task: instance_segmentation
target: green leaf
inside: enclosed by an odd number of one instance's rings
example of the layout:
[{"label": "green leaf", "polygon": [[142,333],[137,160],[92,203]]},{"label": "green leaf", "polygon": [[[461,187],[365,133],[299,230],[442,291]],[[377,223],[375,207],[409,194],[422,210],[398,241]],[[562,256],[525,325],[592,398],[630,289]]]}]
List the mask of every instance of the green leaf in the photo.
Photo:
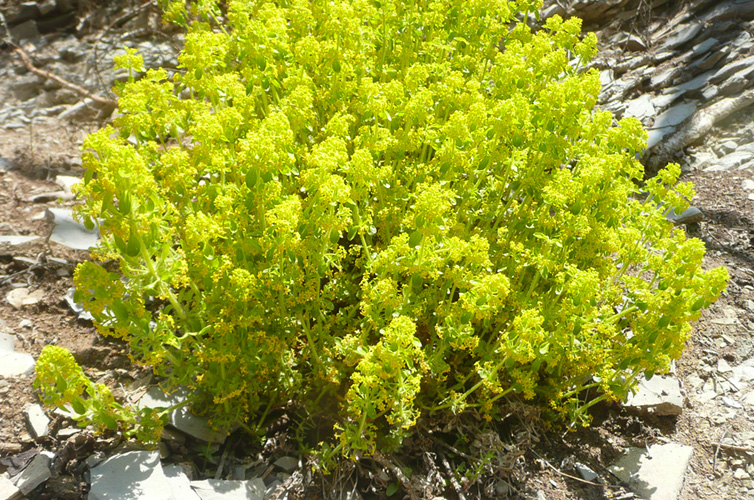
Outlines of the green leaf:
[{"label": "green leaf", "polygon": [[391,482],[387,487],[385,493],[387,497],[391,497],[392,496],[399,491],[399,487],[397,483],[395,482]]},{"label": "green leaf", "polygon": [[423,239],[423,235],[420,231],[415,231],[410,234],[409,239],[409,246],[413,248],[417,247],[421,242]]}]

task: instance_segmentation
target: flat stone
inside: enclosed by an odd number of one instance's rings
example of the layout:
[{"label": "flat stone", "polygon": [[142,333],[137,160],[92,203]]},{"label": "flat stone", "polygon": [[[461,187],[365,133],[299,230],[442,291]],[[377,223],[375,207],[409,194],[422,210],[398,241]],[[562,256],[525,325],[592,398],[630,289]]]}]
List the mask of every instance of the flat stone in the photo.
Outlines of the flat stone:
[{"label": "flat stone", "polygon": [[59,208],[47,208],[46,217],[56,224],[50,237],[50,241],[58,243],[73,249],[83,250],[87,250],[91,247],[96,245],[99,238],[99,234],[96,228],[91,230],[86,229],[84,225],[74,220],[72,210]]},{"label": "flat stone", "polygon": [[277,459],[274,463],[274,465],[289,473],[298,468],[298,464],[299,462],[297,458],[290,456],[284,456]]},{"label": "flat stone", "polygon": [[694,22],[683,26],[674,34],[668,37],[663,45],[663,50],[670,50],[680,46],[694,39],[703,29],[703,24],[696,22]]},{"label": "flat stone", "polygon": [[726,396],[722,396],[724,397],[721,397],[721,401],[727,406],[736,409],[743,409],[744,407],[743,405],[736,401]]},{"label": "flat stone", "polygon": [[728,362],[724,359],[720,358],[722,359],[719,359],[717,365],[717,369],[718,373],[727,373],[732,371],[732,369]]},{"label": "flat stone", "polygon": [[754,153],[746,151],[737,151],[726,155],[718,159],[717,164],[720,167],[725,170],[735,168],[748,161],[754,158]]},{"label": "flat stone", "polygon": [[54,454],[48,451],[41,451],[19,475],[14,477],[12,481],[19,489],[23,495],[27,495],[52,476],[51,465]]},{"label": "flat stone", "polygon": [[574,462],[574,466],[584,480],[590,481],[594,481],[598,478],[598,474],[593,470],[589,467],[579,462]]},{"label": "flat stone", "polygon": [[49,426],[50,420],[44,412],[42,408],[39,404],[32,404],[24,410],[29,430],[33,438],[36,439],[47,436],[49,432]]},{"label": "flat stone", "polygon": [[651,380],[642,380],[638,385],[636,394],[628,396],[625,406],[631,408],[661,416],[674,415],[681,415],[685,397],[681,393],[680,383],[675,377],[655,375]]},{"label": "flat stone", "polygon": [[75,286],[68,289],[64,299],[71,309],[77,316],[79,319],[91,321],[94,319],[90,312],[85,310],[83,306],[74,300]]},{"label": "flat stone", "polygon": [[702,97],[706,100],[708,101],[712,99],[718,95],[719,91],[719,87],[714,85],[711,85],[702,90]]},{"label": "flat stone", "polygon": [[738,145],[735,141],[729,140],[720,144],[720,151],[721,151],[726,154],[734,152],[738,147]]},{"label": "flat stone", "polygon": [[647,94],[643,94],[642,96],[628,102],[624,115],[634,117],[641,119],[645,117],[654,115],[655,109],[651,101],[651,97]]},{"label": "flat stone", "polygon": [[727,55],[727,51],[719,49],[715,51],[708,54],[704,57],[694,63],[690,66],[696,67],[703,71],[715,69],[717,64],[721,60]]},{"label": "flat stone", "polygon": [[10,334],[0,333],[0,352],[15,352],[15,344],[16,336]]},{"label": "flat stone", "polygon": [[22,376],[28,376],[34,373],[35,361],[31,354],[4,351],[0,351],[0,376],[7,378]]},{"label": "flat stone", "polygon": [[665,128],[651,129],[648,130],[648,143],[647,148],[650,149],[662,141],[665,136],[673,133],[677,129],[674,127],[663,127]]},{"label": "flat stone", "polygon": [[709,50],[719,42],[716,38],[711,37],[700,43],[692,47],[692,52],[697,55],[707,52]]},{"label": "flat stone", "polygon": [[[207,419],[194,415],[186,405],[184,405],[170,412],[168,418],[169,424],[183,432],[203,441],[214,443],[222,443],[225,439],[225,434],[214,430],[210,427]],[[189,390],[186,388],[180,388],[171,394],[167,394],[158,387],[152,386],[138,402],[138,407],[157,408],[168,408],[179,404],[187,400],[189,396]]]},{"label": "flat stone", "polygon": [[200,500],[200,498],[191,486],[191,482],[183,466],[174,464],[164,466],[163,469],[164,474],[170,483],[174,496],[179,500]]},{"label": "flat stone", "polygon": [[15,43],[26,41],[36,40],[40,37],[40,33],[37,27],[37,23],[33,20],[29,20],[10,28],[10,34]]},{"label": "flat stone", "polygon": [[164,473],[159,458],[159,451],[132,451],[113,456],[91,469],[91,489],[88,496],[88,500],[183,500],[173,493],[172,485]]},{"label": "flat stone", "polygon": [[59,175],[55,178],[54,182],[60,186],[67,193],[72,193],[72,187],[76,184],[82,180],[78,177],[72,176]]},{"label": "flat stone", "polygon": [[20,490],[6,477],[0,476],[0,500],[17,500],[21,498],[22,494]]},{"label": "flat stone", "polygon": [[0,171],[6,172],[14,169],[15,167],[10,163],[6,160],[0,157]]},{"label": "flat stone", "polygon": [[696,90],[706,85],[711,79],[715,72],[713,71],[709,71],[696,77],[689,81],[677,86],[676,88],[681,90],[690,91]]},{"label": "flat stone", "polygon": [[668,444],[651,446],[648,450],[637,448],[629,448],[628,453],[614,465],[609,467],[610,471],[627,484],[640,497],[647,500],[677,500],[681,488],[686,470],[693,452],[693,447],[672,443]]},{"label": "flat stone", "polygon": [[650,80],[652,87],[665,87],[668,82],[677,74],[679,70],[675,67],[671,67],[662,71],[658,73],[653,74]]},{"label": "flat stone", "polygon": [[39,236],[31,235],[4,235],[0,237],[0,244],[5,243],[13,246],[23,244],[28,242],[33,241],[39,238]]},{"label": "flat stone", "polygon": [[250,480],[246,481],[210,479],[201,481],[192,481],[191,486],[202,500],[263,500],[266,492],[264,481],[260,478]]},{"label": "flat stone", "polygon": [[652,127],[654,129],[669,127],[678,125],[694,114],[698,107],[696,102],[691,101],[685,103],[677,104],[664,112],[657,117]]},{"label": "flat stone", "polygon": [[70,192],[62,191],[55,191],[53,192],[45,192],[37,194],[31,197],[29,201],[36,203],[47,203],[57,201],[59,200],[64,201],[68,201],[73,199],[74,197]]},{"label": "flat stone", "polygon": [[741,71],[745,71],[749,70],[754,71],[754,56],[750,56],[745,58],[735,60],[727,64],[715,72],[711,79],[712,83],[718,83],[735,74]]},{"label": "flat stone", "polygon": [[690,207],[680,214],[676,214],[672,208],[666,215],[666,218],[675,224],[678,225],[698,223],[704,220],[704,214],[696,207]]},{"label": "flat stone", "polygon": [[16,309],[21,309],[22,307],[36,304],[43,300],[45,296],[43,291],[40,289],[35,290],[34,292],[30,292],[28,288],[17,288],[10,291],[6,296],[6,301]]}]

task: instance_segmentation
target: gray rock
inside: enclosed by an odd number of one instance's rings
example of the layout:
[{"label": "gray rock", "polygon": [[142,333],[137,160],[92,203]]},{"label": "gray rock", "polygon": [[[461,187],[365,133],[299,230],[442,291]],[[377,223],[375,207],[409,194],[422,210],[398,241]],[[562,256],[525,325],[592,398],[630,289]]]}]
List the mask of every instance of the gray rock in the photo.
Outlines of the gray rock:
[{"label": "gray rock", "polygon": [[299,462],[297,458],[290,456],[284,456],[277,459],[274,463],[274,465],[289,473],[298,468],[298,464]]},{"label": "gray rock", "polygon": [[675,67],[671,67],[663,70],[659,72],[655,72],[652,76],[650,80],[652,87],[662,87],[666,86],[666,83],[670,82],[675,75],[679,73],[679,69]]},{"label": "gray rock", "polygon": [[39,236],[29,235],[30,236],[20,235],[5,235],[0,237],[0,244],[6,243],[13,246],[23,244],[35,240],[39,238]]},{"label": "gray rock", "polygon": [[637,448],[629,448],[628,453],[614,465],[609,467],[610,471],[627,484],[640,497],[647,500],[677,500],[681,488],[686,470],[693,452],[693,447],[672,443],[668,444],[651,446],[648,450]]},{"label": "gray rock", "polygon": [[75,287],[70,287],[64,297],[64,299],[71,309],[77,316],[79,319],[91,321],[94,319],[90,312],[85,310],[83,306],[74,300]]},{"label": "gray rock", "polygon": [[32,461],[19,475],[15,476],[12,480],[22,493],[23,495],[27,495],[32,491],[51,477],[51,465],[54,454],[48,451],[41,451]]},{"label": "gray rock", "polygon": [[50,241],[58,243],[73,249],[86,250],[97,244],[99,238],[99,234],[96,228],[89,231],[84,225],[74,220],[71,209],[57,208],[48,208],[45,216],[56,224],[50,236]]},{"label": "gray rock", "polygon": [[647,148],[650,149],[659,143],[667,135],[671,134],[676,131],[675,127],[664,127],[666,128],[652,129],[648,129],[648,144]]},{"label": "gray rock", "polygon": [[652,128],[655,129],[663,128],[680,124],[693,114],[697,110],[698,104],[694,101],[690,101],[684,103],[678,104],[670,108],[661,114],[656,118]]},{"label": "gray rock", "polygon": [[266,488],[264,482],[260,477],[249,481],[219,480],[212,479],[200,481],[192,481],[191,486],[202,500],[263,500],[266,492]]},{"label": "gray rock", "polygon": [[724,80],[730,76],[739,72],[740,71],[754,71],[754,56],[750,56],[743,59],[737,59],[727,64],[715,72],[710,81],[713,83],[718,83]]},{"label": "gray rock", "polygon": [[670,105],[677,99],[683,95],[686,91],[682,89],[675,87],[673,92],[665,93],[656,97],[652,98],[651,102],[653,106],[657,109],[662,109]]},{"label": "gray rock", "polygon": [[696,67],[703,71],[710,70],[716,67],[719,61],[723,59],[727,54],[727,50],[717,50],[712,52],[699,60],[693,63],[689,67]]},{"label": "gray rock", "polygon": [[703,25],[697,22],[694,22],[689,24],[683,25],[672,35],[668,37],[663,45],[663,50],[672,50],[694,39],[703,29]]},{"label": "gray rock", "polygon": [[[194,415],[186,405],[184,405],[170,412],[168,418],[170,425],[198,439],[213,443],[223,443],[226,434],[213,430],[210,426],[207,419]],[[138,407],[157,408],[167,408],[178,405],[188,399],[189,395],[188,389],[184,388],[180,388],[171,394],[167,394],[158,387],[152,386],[138,402]]]},{"label": "gray rock", "polygon": [[29,430],[32,437],[36,439],[47,436],[49,432],[49,424],[50,420],[44,412],[42,408],[39,404],[33,404],[25,409],[24,412]]},{"label": "gray rock", "polygon": [[708,101],[712,99],[718,95],[719,91],[719,87],[714,85],[711,85],[702,90],[702,95],[704,99]]},{"label": "gray rock", "polygon": [[7,477],[0,476],[0,500],[19,500],[22,496],[21,492]]},{"label": "gray rock", "polygon": [[711,37],[696,45],[692,48],[692,52],[697,55],[699,55],[707,52],[719,42],[716,38]]},{"label": "gray rock", "polygon": [[689,224],[698,223],[704,220],[704,215],[701,210],[696,207],[690,207],[679,215],[672,209],[666,214],[666,218],[672,222],[677,225]]},{"label": "gray rock", "polygon": [[9,31],[14,42],[19,43],[38,39],[40,37],[40,33],[37,27],[37,23],[31,19],[15,26],[11,27]]},{"label": "gray rock", "polygon": [[728,397],[724,396],[722,398],[721,396],[721,401],[727,406],[736,409],[743,409],[744,407],[743,405],[736,401]]},{"label": "gray rock", "polygon": [[7,378],[30,375],[34,372],[35,360],[29,353],[19,353],[15,352],[15,336],[0,333],[0,376]]},{"label": "gray rock", "polygon": [[754,153],[746,151],[737,151],[721,157],[717,160],[716,164],[719,168],[719,170],[727,170],[735,168],[748,161],[754,158]]},{"label": "gray rock", "polygon": [[183,500],[173,493],[172,485],[164,473],[159,458],[159,451],[131,451],[111,457],[95,467],[91,469],[91,489],[88,496],[88,500]]},{"label": "gray rock", "polygon": [[631,408],[661,416],[672,415],[680,415],[682,411],[684,400],[680,387],[680,383],[675,377],[655,375],[651,380],[642,380],[639,385],[635,394],[628,396],[625,406]]},{"label": "gray rock", "polygon": [[678,86],[676,88],[681,90],[690,91],[696,90],[703,87],[705,85],[710,81],[715,72],[713,71],[709,71],[694,78],[693,79]]},{"label": "gray rock", "polygon": [[655,109],[651,101],[651,97],[647,94],[643,94],[642,96],[628,102],[624,115],[627,116],[632,116],[641,119],[645,117],[654,115]]},{"label": "gray rock", "polygon": [[14,169],[14,166],[6,160],[2,158],[0,158],[0,171],[5,172]]},{"label": "gray rock", "polygon": [[754,74],[754,65],[751,68],[747,68],[734,74],[726,79],[719,87],[720,94],[728,96],[738,93],[750,86],[754,82],[752,77]]},{"label": "gray rock", "polygon": [[81,178],[73,176],[59,175],[55,178],[54,182],[62,188],[67,193],[72,193],[72,189],[74,185],[81,181]]},{"label": "gray rock", "polygon": [[165,465],[163,469],[164,474],[170,483],[174,496],[180,500],[200,500],[200,498],[192,488],[190,479],[184,467],[180,465]]},{"label": "gray rock", "polygon": [[43,300],[45,296],[43,290],[40,289],[30,292],[28,288],[23,287],[11,290],[6,296],[6,301],[17,310],[27,306],[36,304]]},{"label": "gray rock", "polygon": [[698,21],[701,24],[708,23],[713,23],[721,20],[738,18],[747,19],[754,15],[754,3],[749,0],[730,0],[719,2],[712,10],[708,12]]},{"label": "gray rock", "polygon": [[29,20],[36,19],[41,15],[36,2],[23,2],[14,6],[10,3],[11,7],[7,9],[3,9],[2,12],[6,18],[6,22],[10,24],[17,24]]},{"label": "gray rock", "polygon": [[598,477],[597,473],[587,466],[579,462],[574,462],[574,466],[579,473],[582,477],[584,479],[588,481],[595,481]]}]

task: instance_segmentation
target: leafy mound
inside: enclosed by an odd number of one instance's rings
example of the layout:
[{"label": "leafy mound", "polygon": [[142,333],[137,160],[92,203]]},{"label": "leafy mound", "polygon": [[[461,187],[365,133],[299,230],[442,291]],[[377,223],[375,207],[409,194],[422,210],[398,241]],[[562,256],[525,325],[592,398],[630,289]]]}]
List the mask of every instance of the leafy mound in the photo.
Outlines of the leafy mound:
[{"label": "leafy mound", "polygon": [[[677,183],[680,167],[671,165],[642,188],[651,196],[642,201],[637,185],[644,173],[635,156],[647,146],[641,124],[631,117],[614,124],[612,114],[594,109],[600,86],[598,71],[581,69],[597,50],[594,35],[580,36],[580,20],[552,17],[535,33],[520,18],[539,7],[536,1],[468,0],[282,0],[276,1],[230,0],[222,12],[215,1],[202,0],[186,11],[182,0],[166,4],[166,16],[189,27],[177,72],[143,71],[141,58],[131,50],[118,61],[133,77],[119,91],[119,119],[87,139],[79,215],[103,234],[93,262],[85,262],[76,271],[77,297],[93,315],[99,332],[126,340],[135,362],[151,365],[167,386],[187,385],[194,390],[193,408],[224,429],[240,424],[253,432],[271,410],[294,401],[312,413],[331,412],[339,441],[325,446],[351,456],[397,447],[419,420],[473,409],[490,420],[501,416],[503,399],[517,394],[572,422],[588,422],[586,409],[599,400],[623,398],[641,376],[665,370],[681,353],[693,319],[720,294],[728,278],[723,268],[702,272],[703,244],[671,226],[662,213],[670,206],[683,209],[694,194],[690,184]],[[588,387],[600,395],[587,401],[578,397]],[[51,369],[43,354],[38,372]],[[120,424],[136,425],[130,413]]]}]

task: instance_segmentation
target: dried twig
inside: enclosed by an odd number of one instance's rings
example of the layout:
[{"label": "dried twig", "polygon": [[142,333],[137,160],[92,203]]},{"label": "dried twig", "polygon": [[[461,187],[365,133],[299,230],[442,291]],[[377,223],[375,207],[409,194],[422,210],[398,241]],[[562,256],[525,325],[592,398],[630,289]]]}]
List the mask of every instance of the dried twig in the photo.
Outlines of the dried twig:
[{"label": "dried twig", "polygon": [[722,442],[728,433],[729,429],[729,427],[725,427],[724,431],[717,444],[713,460],[712,473],[714,474],[716,467],[717,459],[720,449],[723,444]]},{"label": "dried twig", "polygon": [[459,500],[466,500],[461,485],[459,484],[454,472],[445,456],[441,454],[442,463],[449,477],[449,479],[458,496]]},{"label": "dried twig", "polygon": [[[716,446],[716,455],[720,448],[728,449],[743,452],[754,453],[754,448],[723,443],[721,442],[711,443]],[[713,470],[714,472],[714,467]]]},{"label": "dried twig", "polygon": [[378,451],[373,455],[373,459],[381,465],[392,472],[392,473],[401,483],[406,490],[407,493],[412,500],[417,500],[418,498],[413,484],[401,469],[385,457],[382,453]]},{"label": "dried twig", "polygon": [[561,471],[555,467],[548,461],[538,454],[532,450],[532,454],[533,453],[556,473],[564,477],[586,484],[603,487],[608,487],[612,489],[613,485],[592,482],[587,480],[570,475]]},{"label": "dried twig", "polygon": [[44,79],[49,79],[54,81],[62,86],[70,89],[77,93],[98,103],[107,106],[116,106],[117,104],[115,100],[95,95],[90,92],[86,89],[70,82],[48,71],[43,70],[35,66],[32,62],[29,54],[18,45],[13,44],[14,51],[18,54],[25,67],[31,72]]}]

